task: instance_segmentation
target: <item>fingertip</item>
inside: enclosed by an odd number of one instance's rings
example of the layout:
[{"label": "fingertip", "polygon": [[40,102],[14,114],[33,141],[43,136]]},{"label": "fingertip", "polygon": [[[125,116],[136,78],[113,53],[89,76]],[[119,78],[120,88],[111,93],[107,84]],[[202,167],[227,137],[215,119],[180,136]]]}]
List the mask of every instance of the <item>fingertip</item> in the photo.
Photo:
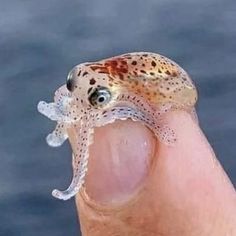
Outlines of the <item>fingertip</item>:
[{"label": "fingertip", "polygon": [[99,128],[95,129],[94,142],[90,147],[90,155],[88,172],[86,178],[85,185],[87,194],[93,199],[99,202],[105,203],[112,202],[119,202],[129,197],[134,192],[135,192],[147,175],[150,165],[150,161],[154,154],[156,144],[156,140],[152,132],[139,122],[135,122],[128,120],[126,121],[116,121],[115,123]]},{"label": "fingertip", "polygon": [[[170,147],[161,142],[156,146],[156,139],[150,130],[131,121],[125,122],[118,122],[95,131],[95,141],[91,149],[89,169],[85,187],[76,198],[83,233],[87,232],[93,235],[150,235],[154,233],[165,235],[199,235],[199,232],[212,232],[212,235],[221,235],[235,224],[235,192],[215,157],[214,153],[203,134],[196,121],[187,112],[175,112],[166,114],[165,123],[176,132],[177,140],[174,146]],[[153,150],[145,159],[141,158],[147,155],[147,150],[142,153],[136,142],[127,143],[127,140],[134,140],[140,137],[141,144],[145,140],[152,140],[147,146],[148,151]],[[141,170],[141,175],[135,175]],[[130,184],[129,180],[136,180]],[[123,163],[124,159],[130,161]],[[147,166],[141,169],[140,166]],[[117,149],[121,155],[117,154]],[[114,165],[119,167],[111,167]]]}]

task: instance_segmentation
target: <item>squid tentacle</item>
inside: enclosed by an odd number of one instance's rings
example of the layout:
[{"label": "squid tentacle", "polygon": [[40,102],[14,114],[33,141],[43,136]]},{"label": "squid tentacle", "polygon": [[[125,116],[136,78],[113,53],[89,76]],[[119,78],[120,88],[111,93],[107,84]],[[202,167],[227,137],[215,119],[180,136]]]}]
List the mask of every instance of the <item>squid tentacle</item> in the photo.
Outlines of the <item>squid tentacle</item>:
[{"label": "squid tentacle", "polygon": [[89,126],[88,119],[87,117],[85,121],[84,119],[80,124],[74,124],[74,128],[78,131],[76,135],[76,147],[74,147],[73,164],[74,162],[74,172],[72,180],[70,185],[66,190],[62,191],[56,189],[52,191],[52,195],[58,199],[67,200],[77,194],[84,182],[85,174],[86,176],[88,162],[89,154],[88,152],[89,148],[88,148],[92,140],[93,129]]},{"label": "squid tentacle", "polygon": [[69,111],[72,99],[70,94],[65,90],[65,86],[61,86],[55,93],[54,100],[54,102],[48,103],[44,101],[40,101],[38,104],[37,108],[39,112],[50,119],[54,121],[63,122],[68,122],[68,123],[73,121],[73,119],[68,115],[68,111]]},{"label": "squid tentacle", "polygon": [[74,124],[76,130],[78,130],[76,137],[76,146],[74,149],[74,173],[72,181],[69,187],[65,191],[55,190],[52,193],[53,196],[60,199],[66,200],[74,196],[79,191],[83,184],[84,180],[88,167],[87,168],[89,155],[88,151],[90,149],[88,148],[92,141],[93,127],[97,127],[106,125],[113,122],[117,119],[124,120],[130,118],[135,121],[139,121],[141,122],[153,131],[156,136],[163,141],[170,144],[176,140],[174,132],[168,127],[157,124],[156,119],[153,115],[153,111],[148,113],[143,112],[134,107],[120,106],[122,107],[114,107],[110,109],[106,110],[101,113],[100,112],[93,115],[82,120],[80,124]]},{"label": "squid tentacle", "polygon": [[61,146],[68,137],[68,135],[66,131],[66,124],[62,123],[57,123],[57,124],[53,132],[47,135],[46,140],[49,146],[56,147]]},{"label": "squid tentacle", "polygon": [[134,108],[128,107],[115,107],[105,112],[103,112],[103,116],[99,119],[94,121],[95,122],[95,126],[103,126],[107,124],[112,122],[117,119],[124,120],[130,118],[134,121],[139,121],[149,128],[151,130],[152,130],[159,140],[169,145],[172,145],[176,140],[176,136],[173,130],[166,125],[164,124],[160,124],[158,120],[157,122],[156,117],[155,117],[149,114],[145,114],[145,113]]},{"label": "squid tentacle", "polygon": [[92,142],[93,132],[93,127],[97,127],[106,125],[113,122],[117,119],[124,120],[129,118],[135,121],[140,121],[154,132],[154,133],[161,141],[170,145],[176,141],[176,136],[172,129],[165,125],[161,123],[161,116],[165,113],[172,108],[169,104],[167,107],[162,107],[158,110],[148,104],[141,98],[134,95],[124,95],[124,94],[120,97],[118,105],[120,101],[121,106],[116,106],[109,109],[98,112],[92,115],[84,117],[79,123],[74,123],[74,126],[77,132],[76,137],[76,146],[74,149],[74,155],[73,159],[74,165],[74,172],[72,180],[70,186],[64,191],[56,190],[58,189],[53,190],[52,195],[57,198],[64,200],[66,200],[72,197],[78,193],[84,182],[85,176],[87,172],[88,167],[88,163],[89,153],[88,154],[89,146]]},{"label": "squid tentacle", "polygon": [[62,101],[66,98],[70,98],[71,96],[71,94],[66,87],[66,85],[63,85],[55,91],[54,99],[55,103],[60,104],[58,103],[62,103]]},{"label": "squid tentacle", "polygon": [[60,109],[59,109],[57,104],[53,102],[52,103],[48,103],[44,101],[40,101],[37,108],[40,113],[52,120],[55,121],[63,122],[65,119],[64,115],[63,114]]},{"label": "squid tentacle", "polygon": [[155,106],[146,102],[146,101],[142,96],[130,93],[129,94],[123,93],[123,94],[119,96],[117,100],[121,102],[126,102],[126,106],[133,107],[137,113],[137,111],[140,111],[145,116],[143,117],[139,117],[138,121],[145,121],[144,117],[145,117],[149,117],[149,120],[153,120],[152,121],[151,125],[149,122],[144,122],[146,126],[152,130],[159,140],[168,145],[173,145],[176,141],[177,140],[175,132],[163,122],[163,115],[173,109],[173,104],[169,103],[166,104],[160,103],[159,106],[155,105]]},{"label": "squid tentacle", "polygon": [[53,103],[48,103],[44,101],[40,101],[38,104],[37,108],[39,112],[53,121],[69,123],[75,121],[66,113],[64,107],[62,106],[68,105],[68,99],[64,99],[67,100],[67,101],[63,103],[59,103],[51,102]]},{"label": "squid tentacle", "polygon": [[89,151],[89,146],[92,142],[93,133],[93,129],[90,124],[91,124],[91,120],[94,121],[94,126],[100,126],[105,125],[112,122],[112,120],[119,119],[124,119],[131,118],[139,120],[138,117],[143,117],[143,120],[149,118],[145,118],[145,115],[135,111],[134,109],[125,107],[117,107],[110,110],[106,113],[102,114],[97,113],[97,116],[87,118],[82,120],[81,124],[74,124],[74,128],[78,131],[76,135],[76,147],[72,148],[74,149],[73,161],[74,165],[74,171],[73,178],[70,185],[66,190],[62,191],[56,189],[52,191],[52,195],[58,199],[67,200],[77,194],[82,186],[84,182],[85,176],[87,172],[88,167],[88,160],[89,156],[88,149]]}]

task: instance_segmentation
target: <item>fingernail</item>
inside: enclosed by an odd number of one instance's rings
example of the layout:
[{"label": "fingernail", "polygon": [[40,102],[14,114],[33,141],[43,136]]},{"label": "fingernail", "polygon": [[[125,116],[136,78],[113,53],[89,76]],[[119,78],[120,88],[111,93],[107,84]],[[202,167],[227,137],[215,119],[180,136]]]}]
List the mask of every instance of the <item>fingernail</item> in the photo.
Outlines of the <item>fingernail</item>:
[{"label": "fingernail", "polygon": [[130,198],[142,185],[149,172],[151,160],[154,154],[156,144],[156,140],[152,132],[139,122],[128,121],[117,121],[112,124],[102,127],[96,128],[94,135],[94,142],[90,147],[89,154],[90,152],[89,164],[85,184],[86,192],[89,197],[99,203],[115,203],[124,201]]}]

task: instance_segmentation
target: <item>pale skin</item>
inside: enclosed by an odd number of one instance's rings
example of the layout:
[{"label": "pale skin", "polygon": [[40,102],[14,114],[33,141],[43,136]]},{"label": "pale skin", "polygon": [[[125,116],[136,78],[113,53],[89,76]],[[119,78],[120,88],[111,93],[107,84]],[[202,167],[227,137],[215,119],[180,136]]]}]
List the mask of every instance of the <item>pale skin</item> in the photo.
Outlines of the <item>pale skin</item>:
[{"label": "pale skin", "polygon": [[[156,140],[150,130],[136,122],[128,121],[119,121],[110,125],[96,129],[95,134],[95,141],[90,150],[90,157],[89,168],[85,186],[76,198],[83,236],[122,235],[139,235],[144,236],[148,235],[167,236],[236,236],[236,193],[232,184],[216,158],[214,153],[200,128],[186,112],[174,112],[166,115],[167,124],[174,129],[178,136],[178,143],[171,148]],[[69,139],[73,143],[73,134]]]}]

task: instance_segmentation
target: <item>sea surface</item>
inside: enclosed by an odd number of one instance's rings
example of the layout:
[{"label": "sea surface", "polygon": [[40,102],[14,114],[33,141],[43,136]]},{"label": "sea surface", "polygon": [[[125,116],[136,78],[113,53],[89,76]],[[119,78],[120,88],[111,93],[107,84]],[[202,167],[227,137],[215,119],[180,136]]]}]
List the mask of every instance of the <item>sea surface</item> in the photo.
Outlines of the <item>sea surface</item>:
[{"label": "sea surface", "polygon": [[45,141],[45,136],[53,129],[55,124],[37,112],[36,107],[39,100],[52,101],[53,91],[64,83],[68,72],[74,65],[87,61],[93,61],[127,52],[138,51],[158,52],[171,58],[176,61],[186,69],[194,80],[199,90],[199,102],[197,108],[201,125],[222,164],[233,182],[236,186],[236,124],[236,4],[235,0],[180,0],[113,0],[39,0],[0,0],[0,188],[0,236],[69,236],[80,235],[74,201],[70,200],[65,202],[54,199],[51,195],[51,190],[56,187],[62,189],[68,186],[71,176],[71,151],[68,143],[57,149],[49,148]]}]

